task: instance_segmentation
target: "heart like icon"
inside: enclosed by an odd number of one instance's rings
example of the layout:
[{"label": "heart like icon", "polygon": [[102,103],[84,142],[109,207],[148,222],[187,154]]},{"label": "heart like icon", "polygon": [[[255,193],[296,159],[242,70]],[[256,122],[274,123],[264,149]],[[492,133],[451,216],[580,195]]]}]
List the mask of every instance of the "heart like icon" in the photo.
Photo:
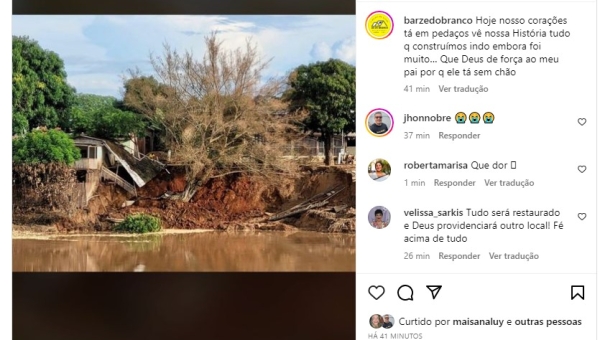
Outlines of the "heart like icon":
[{"label": "heart like icon", "polygon": [[578,216],[580,220],[584,220],[587,216],[586,213],[579,213]]},{"label": "heart like icon", "polygon": [[579,118],[578,121],[578,123],[582,126],[586,124],[587,120],[584,118]]},{"label": "heart like icon", "polygon": [[385,292],[385,288],[384,287],[380,285],[376,286],[373,285],[369,287],[368,292],[375,300],[377,300],[382,296],[383,296]]},{"label": "heart like icon", "polygon": [[584,173],[586,171],[587,167],[582,165],[578,167],[578,170],[582,173]]}]

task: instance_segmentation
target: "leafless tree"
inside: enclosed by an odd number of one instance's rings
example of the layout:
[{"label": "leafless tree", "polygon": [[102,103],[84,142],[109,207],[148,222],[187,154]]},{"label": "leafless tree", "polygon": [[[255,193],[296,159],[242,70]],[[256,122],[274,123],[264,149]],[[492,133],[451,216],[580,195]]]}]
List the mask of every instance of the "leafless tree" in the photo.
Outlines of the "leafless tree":
[{"label": "leafless tree", "polygon": [[186,189],[176,197],[188,202],[203,184],[212,178],[240,172],[271,176],[275,179],[295,171],[294,165],[281,156],[285,142],[294,133],[293,117],[275,114],[287,107],[277,98],[286,82],[275,79],[262,81],[261,74],[269,63],[261,60],[256,46],[248,39],[244,48],[229,50],[224,48],[215,32],[205,38],[206,52],[203,58],[196,58],[190,51],[180,54],[165,43],[162,57],[150,56],[157,80],[153,86],[139,72],[131,71],[126,83],[125,104],[148,117],[163,127],[166,134],[166,143],[173,153],[172,161],[186,165]]}]

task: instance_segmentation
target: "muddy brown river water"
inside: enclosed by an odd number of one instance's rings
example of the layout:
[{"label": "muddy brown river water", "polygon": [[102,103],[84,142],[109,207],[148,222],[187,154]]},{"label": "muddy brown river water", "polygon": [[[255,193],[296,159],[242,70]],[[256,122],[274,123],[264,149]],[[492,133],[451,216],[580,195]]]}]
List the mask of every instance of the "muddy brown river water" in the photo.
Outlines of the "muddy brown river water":
[{"label": "muddy brown river water", "polygon": [[96,234],[84,235],[29,235],[13,236],[13,271],[24,272],[79,272],[118,271],[185,272],[226,271],[355,271],[355,235],[341,234],[327,234],[312,232],[209,232],[176,232],[136,236]]}]

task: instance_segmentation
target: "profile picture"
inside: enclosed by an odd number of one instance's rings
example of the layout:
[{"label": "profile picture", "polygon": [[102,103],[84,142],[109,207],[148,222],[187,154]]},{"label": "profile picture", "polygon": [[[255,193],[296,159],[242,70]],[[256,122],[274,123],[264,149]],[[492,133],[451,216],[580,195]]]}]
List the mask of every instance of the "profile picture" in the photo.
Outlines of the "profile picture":
[{"label": "profile picture", "polygon": [[392,130],[394,122],[392,116],[390,112],[382,108],[378,108],[370,111],[366,118],[366,125],[368,130],[373,136],[378,137],[383,137],[389,134]]},{"label": "profile picture", "polygon": [[369,322],[372,328],[377,329],[381,328],[383,325],[383,318],[382,316],[378,314],[375,314],[371,316]]},{"label": "profile picture", "polygon": [[376,229],[381,229],[386,228],[389,224],[391,219],[391,215],[388,209],[382,206],[375,206],[370,210],[369,215],[369,221],[370,225]]},{"label": "profile picture", "polygon": [[390,177],[391,173],[391,166],[387,160],[381,159],[374,159],[369,165],[368,171],[369,175],[373,180],[378,181],[385,181]]},{"label": "profile picture", "polygon": [[393,19],[389,13],[382,11],[376,11],[369,14],[366,20],[365,25],[366,30],[370,37],[375,39],[380,40],[384,39],[388,37],[392,34],[394,27],[394,23]]},{"label": "profile picture", "polygon": [[392,328],[394,324],[394,319],[392,315],[390,314],[384,314],[383,317],[383,328],[388,329]]}]

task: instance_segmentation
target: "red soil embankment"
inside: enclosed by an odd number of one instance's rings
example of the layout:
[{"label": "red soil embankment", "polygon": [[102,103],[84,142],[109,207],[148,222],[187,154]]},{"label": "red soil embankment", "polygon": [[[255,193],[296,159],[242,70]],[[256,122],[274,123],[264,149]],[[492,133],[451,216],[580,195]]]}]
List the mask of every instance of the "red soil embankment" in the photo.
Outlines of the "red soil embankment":
[{"label": "red soil embankment", "polygon": [[[302,169],[299,178],[279,179],[277,187],[267,178],[237,174],[209,180],[195,195],[189,203],[177,201],[154,199],[168,192],[176,193],[183,191],[186,183],[184,174],[181,170],[171,169],[156,178],[140,189],[139,194],[143,198],[134,205],[119,211],[120,218],[127,214],[142,212],[156,215],[161,217],[166,227],[190,229],[197,228],[226,228],[230,224],[261,220],[267,217],[266,213],[276,213],[299,203],[315,195],[340,184],[346,185],[346,189],[332,200],[328,206],[345,205],[350,208],[355,208],[355,188],[350,171],[337,167],[309,167]],[[283,222],[300,227],[293,218]]]},{"label": "red soil embankment", "polygon": [[[61,218],[51,219],[60,231],[110,230],[114,224],[106,221],[106,218],[121,219],[132,213],[147,213],[161,218],[164,228],[195,229],[203,228],[214,229],[246,229],[251,228],[283,230],[294,228],[323,231],[337,231],[354,232],[355,185],[351,173],[354,168],[330,167],[304,167],[296,178],[280,178],[276,181],[262,177],[237,174],[212,179],[199,189],[189,203],[175,200],[159,199],[165,193],[175,194],[183,191],[186,185],[185,174],[182,169],[170,168],[138,190],[138,198],[132,206],[122,207],[128,196],[121,188],[108,184],[101,184],[95,195],[90,201],[87,208],[67,217],[59,212],[55,214]],[[346,185],[345,190],[331,200],[328,205],[318,210],[312,210],[295,217],[276,222],[267,222],[268,217],[302,202],[315,195],[341,184]],[[347,207],[337,212],[330,211],[334,206]],[[42,212],[43,216],[50,217],[49,212]]]}]

